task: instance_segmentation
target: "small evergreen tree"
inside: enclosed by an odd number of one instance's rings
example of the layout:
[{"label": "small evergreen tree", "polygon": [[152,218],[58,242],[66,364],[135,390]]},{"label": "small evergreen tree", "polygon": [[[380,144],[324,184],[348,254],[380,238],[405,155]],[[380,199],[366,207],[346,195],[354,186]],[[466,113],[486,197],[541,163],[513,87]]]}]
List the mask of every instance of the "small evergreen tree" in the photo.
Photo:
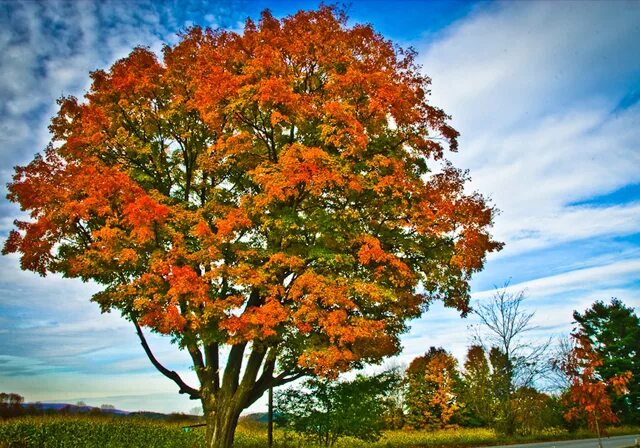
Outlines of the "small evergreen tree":
[{"label": "small evergreen tree", "polygon": [[583,313],[574,312],[573,316],[579,326],[580,331],[589,341],[593,349],[598,355],[601,361],[595,369],[597,373],[603,380],[608,381],[625,372],[631,372],[635,380],[628,383],[628,394],[621,395],[609,394],[612,404],[612,409],[619,417],[622,422],[632,424],[640,422],[640,364],[640,318],[636,314],[633,308],[625,306],[623,302],[618,299],[612,299],[609,304],[597,301]]}]

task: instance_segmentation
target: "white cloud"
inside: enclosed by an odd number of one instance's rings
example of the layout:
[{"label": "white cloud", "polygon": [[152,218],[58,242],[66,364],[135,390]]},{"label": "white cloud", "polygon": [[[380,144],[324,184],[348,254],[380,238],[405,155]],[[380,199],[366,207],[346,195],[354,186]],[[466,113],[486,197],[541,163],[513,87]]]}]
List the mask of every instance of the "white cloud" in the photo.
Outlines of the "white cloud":
[{"label": "white cloud", "polygon": [[[524,290],[530,298],[548,298],[561,293],[566,293],[574,291],[594,291],[600,288],[608,288],[621,285],[626,285],[638,280],[638,273],[640,273],[640,259],[631,259],[600,266],[579,269],[555,275],[510,285],[505,290],[510,293]],[[487,299],[493,295],[494,291],[490,290],[474,293],[473,298],[479,300]]]},{"label": "white cloud", "polygon": [[480,10],[450,27],[434,41],[424,43],[420,61],[433,81],[433,102],[453,115],[453,123],[462,133],[461,153],[452,157],[457,165],[470,169],[474,188],[491,197],[502,213],[496,220],[496,236],[508,244],[503,256],[582,238],[636,233],[640,219],[639,203],[623,207],[570,207],[570,203],[614,190],[628,184],[640,182],[640,150],[640,107],[617,108],[618,103],[635,85],[640,68],[640,47],[635,44],[640,38],[640,10],[627,2],[504,2]]}]

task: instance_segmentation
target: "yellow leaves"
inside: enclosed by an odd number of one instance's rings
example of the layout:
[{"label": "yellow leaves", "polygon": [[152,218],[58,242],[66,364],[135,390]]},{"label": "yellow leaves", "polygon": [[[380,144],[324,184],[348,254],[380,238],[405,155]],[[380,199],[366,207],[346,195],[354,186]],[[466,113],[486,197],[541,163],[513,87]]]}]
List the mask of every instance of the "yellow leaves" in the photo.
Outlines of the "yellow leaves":
[{"label": "yellow leaves", "polygon": [[290,119],[286,116],[277,111],[272,111],[270,115],[270,122],[272,127],[274,127],[279,124],[282,123],[290,123]]},{"label": "yellow leaves", "polygon": [[295,310],[291,316],[292,322],[302,334],[308,333],[323,334],[326,338],[326,348],[305,353],[299,360],[301,366],[311,366],[324,375],[331,375],[348,367],[351,362],[360,359],[375,359],[396,352],[398,347],[393,338],[386,334],[387,328],[387,321],[369,318],[359,315],[357,306],[350,296],[350,287],[342,282],[309,272],[306,272],[296,279],[291,288],[289,295],[294,302],[292,306]]},{"label": "yellow leaves", "polygon": [[336,378],[338,374],[349,369],[352,362],[357,358],[351,350],[344,348],[340,348],[333,346],[326,347],[328,348],[317,350],[311,350],[299,356],[298,363],[300,366],[313,369],[316,374],[331,378]]},{"label": "yellow leaves", "polygon": [[385,262],[388,254],[382,249],[380,245],[380,241],[376,238],[370,235],[366,235],[361,238],[362,242],[361,248],[358,252],[358,259],[363,265],[367,265],[371,263],[380,263]]},{"label": "yellow leaves", "polygon": [[358,252],[358,259],[363,266],[368,266],[373,267],[375,273],[378,278],[388,277],[392,284],[398,287],[403,287],[414,282],[415,278],[414,274],[407,264],[395,255],[387,252],[383,250],[378,239],[370,235],[364,235],[360,237],[361,246]]},{"label": "yellow leaves", "polygon": [[425,355],[414,359],[407,370],[407,375],[409,382],[409,416],[414,426],[421,427],[438,425],[443,426],[449,422],[457,410],[461,407],[454,390],[457,372],[457,361],[446,351],[432,347]]},{"label": "yellow leaves", "polygon": [[613,377],[610,381],[611,386],[613,390],[616,395],[623,395],[629,393],[628,385],[631,380],[633,376],[632,371],[627,371]]},{"label": "yellow leaves", "polygon": [[256,161],[246,161],[242,155],[253,154],[254,143],[253,136],[247,132],[238,132],[220,139],[209,148],[209,157],[203,159],[203,167],[208,171],[215,172],[225,165],[225,161],[239,163],[251,163],[255,165]]},{"label": "yellow leaves", "polygon": [[192,305],[196,306],[205,301],[208,289],[208,285],[203,280],[190,266],[171,266],[170,271],[167,276],[169,287],[167,294],[167,298],[176,300],[185,299],[190,301]]},{"label": "yellow leaves", "polygon": [[363,125],[354,115],[354,107],[348,103],[336,101],[324,103],[322,111],[323,123],[320,127],[320,134],[325,144],[334,146],[342,151],[345,156],[355,154],[365,149],[369,141]]}]

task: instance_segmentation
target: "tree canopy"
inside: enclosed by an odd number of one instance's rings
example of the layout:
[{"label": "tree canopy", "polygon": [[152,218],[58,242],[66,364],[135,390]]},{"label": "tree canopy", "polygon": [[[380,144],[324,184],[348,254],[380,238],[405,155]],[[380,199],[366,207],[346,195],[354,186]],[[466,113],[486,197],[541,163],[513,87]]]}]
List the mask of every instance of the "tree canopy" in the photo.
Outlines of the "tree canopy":
[{"label": "tree canopy", "polygon": [[431,347],[425,355],[415,358],[410,364],[406,371],[407,381],[406,403],[407,411],[406,421],[412,428],[430,428],[443,427],[449,423],[455,414],[461,407],[458,393],[461,386],[461,378],[457,371],[457,361],[452,355],[442,348]]},{"label": "tree canopy", "polygon": [[[567,407],[564,419],[571,420],[584,418],[589,426],[600,438],[603,424],[610,423],[615,423],[619,421],[611,406],[612,402],[611,395],[620,396],[628,394],[628,385],[633,376],[630,371],[621,372],[607,379],[600,377],[597,372],[598,367],[602,365],[602,358],[594,349],[589,338],[584,333],[579,332],[572,334],[573,342],[573,347],[560,362],[560,367],[569,380],[569,386],[563,397]],[[602,447],[601,440],[598,446]]]},{"label": "tree canopy", "polygon": [[[201,398],[205,414],[212,417],[210,438],[220,437],[219,446],[229,446],[238,413],[253,402],[268,388],[308,374],[330,376],[398,352],[407,320],[418,316],[437,298],[464,314],[469,311],[469,278],[482,267],[487,253],[502,247],[489,234],[494,211],[480,194],[465,192],[466,173],[452,166],[445,158],[446,149],[457,150],[457,133],[448,123],[446,113],[428,102],[429,80],[415,63],[415,52],[397,47],[366,25],[347,26],[346,15],[328,6],[315,11],[302,11],[278,21],[266,10],[257,24],[248,19],[242,33],[193,27],[185,31],[175,45],[165,47],[160,58],[147,48],[137,48],[107,69],[91,72],[92,85],[82,100],[64,96],[50,126],[52,143],[28,165],[17,168],[7,197],[29,213],[30,219],[16,221],[2,252],[19,252],[22,269],[97,282],[103,289],[92,297],[104,311],[116,310],[133,322],[150,361],[192,398]],[[156,359],[143,336],[143,327],[169,336],[190,355],[201,386],[190,386]],[[223,347],[230,347],[226,362],[220,360]]]},{"label": "tree canopy", "polygon": [[612,299],[608,305],[602,301],[597,301],[589,308],[582,313],[576,311],[572,314],[579,327],[580,333],[587,338],[593,350],[598,354],[600,361],[595,369],[601,378],[608,381],[625,372],[631,372],[635,381],[630,381],[628,394],[622,395],[610,395],[613,402],[613,409],[621,415],[624,422],[631,423],[640,421],[640,355],[640,319],[631,307],[625,306],[623,302],[618,299]]},{"label": "tree canopy", "polygon": [[291,387],[277,394],[276,399],[276,420],[282,428],[294,430],[318,441],[321,446],[330,447],[341,437],[349,436],[366,441],[377,441],[381,436],[381,431],[384,426],[384,415],[388,410],[388,401],[400,386],[401,377],[398,371],[390,370],[369,377],[361,375],[350,381],[333,381],[325,379],[311,379],[306,381],[302,387]]}]

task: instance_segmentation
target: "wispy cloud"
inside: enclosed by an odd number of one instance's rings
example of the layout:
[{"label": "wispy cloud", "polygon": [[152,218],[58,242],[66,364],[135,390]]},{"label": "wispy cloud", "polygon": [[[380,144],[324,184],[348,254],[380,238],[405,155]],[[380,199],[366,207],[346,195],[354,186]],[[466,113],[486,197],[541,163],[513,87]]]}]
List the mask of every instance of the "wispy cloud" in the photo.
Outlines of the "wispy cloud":
[{"label": "wispy cloud", "polygon": [[[637,237],[640,227],[640,198],[629,198],[622,204],[597,198],[640,181],[640,108],[637,101],[637,81],[640,70],[640,9],[632,2],[539,2],[497,2],[483,6],[435,35],[417,43],[425,73],[432,77],[432,101],[453,116],[453,123],[461,133],[461,152],[452,156],[456,165],[470,169],[473,188],[489,196],[502,213],[496,219],[495,236],[508,244],[501,253],[491,256],[478,283],[483,289],[472,296],[484,301],[495,292],[488,285],[500,285],[515,276],[510,292],[527,291],[526,308],[536,312],[535,323],[540,327],[535,338],[571,331],[573,310],[583,310],[596,300],[617,296],[632,306],[640,306],[639,263]],[[415,323],[405,343],[405,360],[439,343],[461,358],[470,339],[467,325],[477,323],[473,316],[463,321],[453,312],[435,307]]]},{"label": "wispy cloud", "polygon": [[453,116],[453,121],[462,133],[462,151],[453,158],[460,165],[471,169],[474,187],[491,197],[503,213],[496,219],[496,235],[508,243],[503,256],[576,239],[633,233],[638,230],[640,202],[623,207],[569,207],[571,202],[608,192],[640,180],[640,150],[640,109],[634,101],[618,108],[620,101],[635,89],[640,68],[640,48],[635,43],[640,40],[640,10],[630,2],[503,2],[481,9],[448,28],[434,41],[424,42],[422,62],[426,73],[433,78],[433,101]]},{"label": "wispy cloud", "polygon": [[[509,293],[525,290],[530,298],[548,298],[561,293],[566,293],[578,290],[582,291],[628,284],[638,282],[640,270],[640,259],[631,259],[600,266],[569,271],[564,273],[510,285],[504,289]],[[473,297],[478,300],[486,299],[495,294],[493,290],[474,293]]]}]

